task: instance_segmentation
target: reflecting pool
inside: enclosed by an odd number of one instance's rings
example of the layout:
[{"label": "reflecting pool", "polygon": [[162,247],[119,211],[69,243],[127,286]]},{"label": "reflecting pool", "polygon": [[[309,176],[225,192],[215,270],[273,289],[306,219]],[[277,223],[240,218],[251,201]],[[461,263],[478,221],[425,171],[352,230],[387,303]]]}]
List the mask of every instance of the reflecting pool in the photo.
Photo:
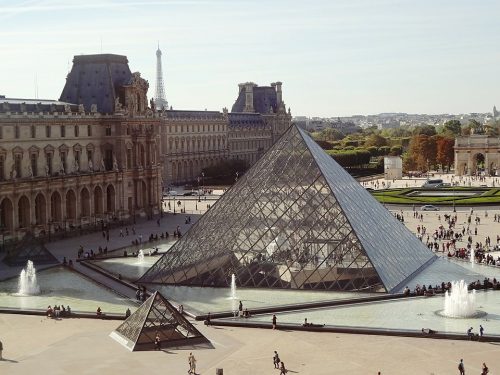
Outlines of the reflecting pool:
[{"label": "reflecting pool", "polygon": [[[314,302],[331,301],[347,299],[356,299],[382,295],[375,293],[345,292],[317,291],[273,289],[237,288],[236,295],[238,301],[242,300],[243,308],[252,309],[288,305],[294,305]],[[147,288],[153,290],[158,289],[166,298],[179,304],[183,304],[186,310],[200,313],[232,311],[232,307],[231,288],[196,287],[161,285],[149,285]]]},{"label": "reflecting pool", "polygon": [[[500,335],[500,292],[496,291],[476,292],[476,304],[478,309],[488,314],[480,318],[452,318],[439,316],[436,312],[441,311],[444,305],[444,297],[440,296],[412,298],[379,302],[365,303],[359,305],[343,306],[328,308],[312,309],[305,311],[297,311],[276,314],[279,322],[302,324],[307,317],[309,323],[337,326],[378,328],[408,330],[420,330],[424,327],[443,332],[465,333],[469,327],[473,327],[474,332],[478,333],[480,324],[485,328],[485,334],[495,334]],[[272,313],[249,318],[249,320],[271,322]]]},{"label": "reflecting pool", "polygon": [[32,296],[20,296],[16,295],[18,287],[18,277],[0,282],[0,308],[41,309],[45,310],[49,306],[59,305],[70,306],[73,311],[77,312],[95,312],[99,305],[104,313],[124,313],[128,307],[133,311],[137,308],[136,304],[129,300],[120,296],[77,273],[66,269],[62,267],[56,267],[37,272],[37,278],[41,291],[40,295]]}]

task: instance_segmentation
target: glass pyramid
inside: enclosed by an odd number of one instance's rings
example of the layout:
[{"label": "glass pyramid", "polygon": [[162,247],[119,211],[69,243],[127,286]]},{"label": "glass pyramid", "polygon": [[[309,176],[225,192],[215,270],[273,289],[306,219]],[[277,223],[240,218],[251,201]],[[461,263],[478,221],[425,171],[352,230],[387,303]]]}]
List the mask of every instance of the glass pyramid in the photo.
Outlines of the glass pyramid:
[{"label": "glass pyramid", "polygon": [[34,237],[32,233],[28,232],[18,244],[16,244],[15,248],[8,251],[4,261],[7,264],[11,266],[16,266],[25,265],[29,259],[36,265],[45,264],[55,264],[59,263],[56,257],[50,253],[40,240]]},{"label": "glass pyramid", "polygon": [[143,276],[138,282],[201,286],[229,286],[234,272],[238,287],[309,289],[344,291],[362,290],[390,292],[436,259],[435,255],[430,251],[388,211],[373,198],[366,190],[329,156],[300,128],[292,126],[264,156],[166,253]]},{"label": "glass pyramid", "polygon": [[162,348],[169,347],[178,347],[204,343],[208,343],[207,339],[157,291],[152,295],[110,335],[114,339],[122,344],[132,351],[154,349],[155,336],[158,334],[160,338]]}]

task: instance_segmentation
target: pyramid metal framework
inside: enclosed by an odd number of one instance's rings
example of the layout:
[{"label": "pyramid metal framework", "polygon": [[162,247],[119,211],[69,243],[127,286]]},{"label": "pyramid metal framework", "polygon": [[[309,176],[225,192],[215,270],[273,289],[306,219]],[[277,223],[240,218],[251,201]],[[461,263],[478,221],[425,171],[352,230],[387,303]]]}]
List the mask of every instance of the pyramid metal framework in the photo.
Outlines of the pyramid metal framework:
[{"label": "pyramid metal framework", "polygon": [[162,348],[169,347],[178,347],[210,342],[204,336],[157,291],[156,291],[110,335],[114,339],[122,344],[132,351],[145,350],[153,350],[156,335],[159,334]]},{"label": "pyramid metal framework", "polygon": [[353,291],[358,290],[391,292],[432,263],[436,256],[338,164],[328,155],[300,128],[292,126],[264,156],[166,253],[143,276],[138,282],[199,286],[230,286],[231,274],[235,273],[238,287],[251,287]]},{"label": "pyramid metal framework", "polygon": [[36,265],[45,264],[55,264],[59,263],[56,257],[50,253],[47,249],[32,233],[28,232],[18,244],[16,244],[15,248],[9,251],[6,257],[4,258],[4,262],[11,266],[25,265],[29,259]]}]

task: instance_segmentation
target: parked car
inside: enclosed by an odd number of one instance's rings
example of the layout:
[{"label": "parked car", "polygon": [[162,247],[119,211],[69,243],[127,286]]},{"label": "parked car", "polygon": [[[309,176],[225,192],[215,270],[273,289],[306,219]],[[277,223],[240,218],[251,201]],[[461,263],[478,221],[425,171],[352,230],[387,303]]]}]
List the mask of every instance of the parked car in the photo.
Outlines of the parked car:
[{"label": "parked car", "polygon": [[196,195],[196,192],[192,191],[187,192],[183,193],[183,196],[192,196]]},{"label": "parked car", "polygon": [[433,205],[425,205],[421,207],[421,211],[438,211],[440,210],[439,207],[437,207]]},{"label": "parked car", "polygon": [[178,194],[178,192],[176,191],[169,191],[168,194],[170,196],[177,196]]}]

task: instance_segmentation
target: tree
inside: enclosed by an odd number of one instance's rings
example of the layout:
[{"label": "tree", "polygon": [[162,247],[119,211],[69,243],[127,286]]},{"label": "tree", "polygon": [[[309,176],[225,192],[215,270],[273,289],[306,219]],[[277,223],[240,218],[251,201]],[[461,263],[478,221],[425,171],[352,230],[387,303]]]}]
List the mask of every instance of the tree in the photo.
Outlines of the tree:
[{"label": "tree", "polygon": [[415,163],[412,163],[413,169],[411,170],[427,171],[430,166],[435,165],[436,161],[436,141],[435,137],[432,137],[425,134],[420,134],[412,137],[410,143],[408,154],[407,158],[412,158]]},{"label": "tree", "polygon": [[448,132],[456,136],[460,135],[461,133],[462,126],[460,121],[458,120],[450,120],[444,123],[444,131]]},{"label": "tree", "polygon": [[364,146],[368,148],[369,147],[373,146],[377,147],[386,146],[387,144],[388,143],[386,138],[380,135],[376,134],[371,134],[366,140]]},{"label": "tree", "polygon": [[401,156],[403,149],[402,151],[402,146],[393,146],[390,148],[390,152],[391,156]]},{"label": "tree", "polygon": [[436,135],[436,130],[434,126],[432,125],[422,125],[414,128],[413,133],[413,135],[417,135],[424,134],[422,135],[432,136]]},{"label": "tree", "polygon": [[436,157],[436,162],[441,165],[442,169],[444,170],[446,165],[448,172],[450,168],[454,161],[454,139],[450,137],[436,137],[436,150],[437,148]]},{"label": "tree", "polygon": [[327,128],[319,132],[317,132],[313,133],[315,139],[326,141],[331,141],[342,140],[345,136],[342,132],[337,129],[331,128]]}]

